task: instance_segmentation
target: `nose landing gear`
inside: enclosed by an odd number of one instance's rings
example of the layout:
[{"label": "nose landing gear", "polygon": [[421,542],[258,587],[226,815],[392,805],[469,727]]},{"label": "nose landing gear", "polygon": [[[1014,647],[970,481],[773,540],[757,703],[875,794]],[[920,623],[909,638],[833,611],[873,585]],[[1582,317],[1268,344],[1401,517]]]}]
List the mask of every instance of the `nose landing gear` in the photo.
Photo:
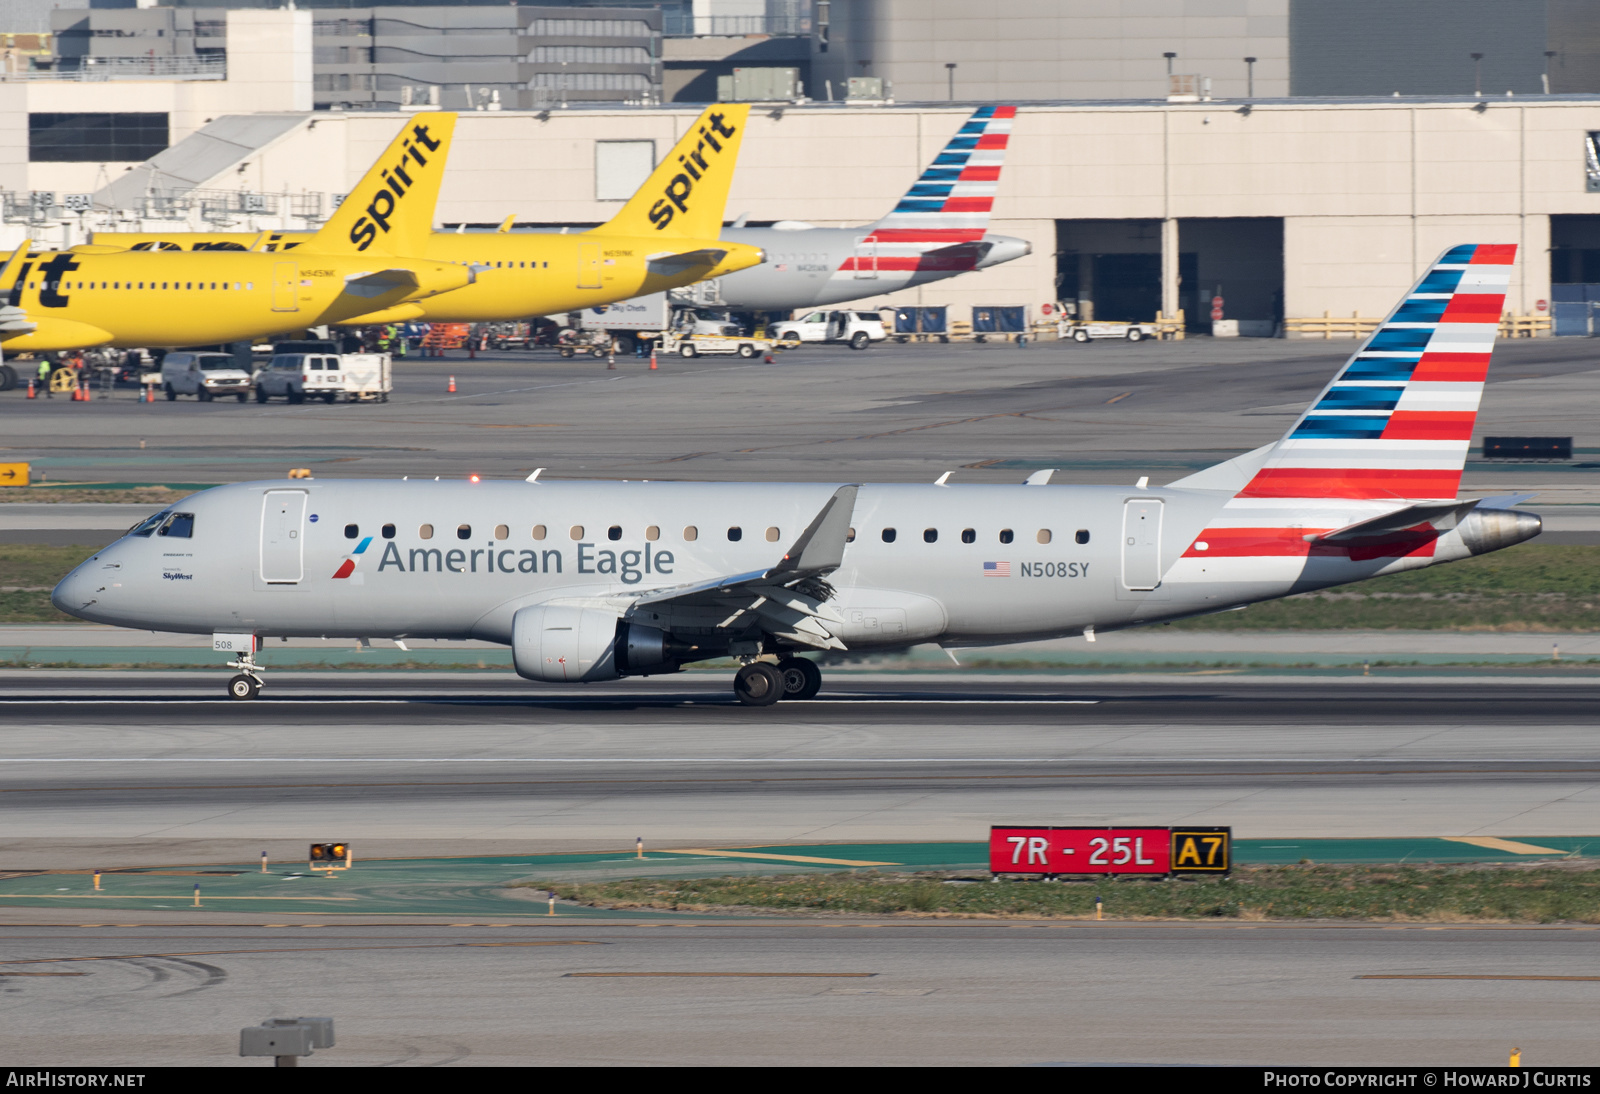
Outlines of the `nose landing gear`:
[{"label": "nose landing gear", "polygon": [[229,697],[235,700],[251,700],[257,698],[263,685],[259,667],[256,663],[253,652],[240,653],[239,660],[227,662],[227,666],[241,671],[229,680],[227,690]]}]

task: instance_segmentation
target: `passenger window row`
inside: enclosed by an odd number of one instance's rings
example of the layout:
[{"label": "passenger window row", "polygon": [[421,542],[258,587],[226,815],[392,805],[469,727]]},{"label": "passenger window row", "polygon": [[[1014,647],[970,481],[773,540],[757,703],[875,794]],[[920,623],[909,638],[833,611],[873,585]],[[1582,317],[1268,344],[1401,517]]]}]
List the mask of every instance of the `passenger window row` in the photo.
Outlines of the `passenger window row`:
[{"label": "passenger window row", "polygon": [[[207,290],[207,282],[147,282],[95,281],[30,281],[26,283],[29,289],[42,289],[46,291],[62,291],[103,289],[122,290],[146,289],[177,290]],[[253,282],[244,283],[210,282],[209,290],[226,291],[230,289],[237,291],[253,290]]]},{"label": "passenger window row", "polygon": [[[540,523],[531,529],[531,539],[541,542],[547,538],[548,528]],[[623,539],[623,529],[619,524],[606,529],[606,539],[614,542]],[[1054,538],[1051,529],[1038,529],[1035,537],[1038,544],[1050,544]],[[1012,544],[1016,535],[1012,529],[1000,529],[997,535],[998,543]],[[764,534],[765,541],[772,543],[780,542],[782,534],[778,527],[768,527]],[[971,528],[961,530],[960,539],[963,544],[974,544],[977,539],[976,529]],[[507,540],[510,535],[510,526],[502,524],[494,527],[493,535],[496,540]],[[886,543],[895,543],[898,533],[894,527],[886,527],[881,530],[881,540]],[[586,529],[582,524],[569,527],[569,536],[574,541],[584,540]],[[731,542],[741,542],[743,535],[741,526],[729,526],[726,538]],[[455,529],[458,540],[469,540],[472,536],[472,525],[462,524]],[[697,526],[689,525],[683,529],[683,541],[694,542],[699,538]],[[352,523],[344,527],[344,538],[354,540],[360,537],[359,525]],[[939,531],[935,528],[925,528],[922,533],[923,541],[930,544],[938,541]],[[1090,531],[1080,528],[1074,535],[1074,541],[1081,546],[1090,543]],[[421,524],[418,530],[419,539],[433,539],[434,528],[433,524]],[[660,539],[660,526],[652,525],[645,529],[645,539],[653,542]],[[386,541],[395,538],[397,528],[393,523],[382,525],[381,534]],[[857,530],[852,527],[847,530],[847,542],[855,542]],[[150,532],[142,526],[132,534],[149,536]]]}]

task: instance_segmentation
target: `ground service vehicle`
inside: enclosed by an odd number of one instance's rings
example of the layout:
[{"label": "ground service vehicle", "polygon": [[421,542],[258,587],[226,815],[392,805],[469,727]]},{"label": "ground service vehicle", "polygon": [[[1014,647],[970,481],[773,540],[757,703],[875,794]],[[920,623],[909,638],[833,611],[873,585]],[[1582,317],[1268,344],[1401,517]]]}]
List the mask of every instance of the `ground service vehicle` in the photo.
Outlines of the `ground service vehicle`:
[{"label": "ground service vehicle", "polygon": [[[1517,247],[1480,243],[1444,252],[1280,440],[1163,486],[1049,486],[1038,473],[1021,485],[813,483],[470,481],[283,480],[223,485],[179,501],[79,565],[52,592],[56,608],[94,623],[214,635],[214,649],[254,651],[261,636],[475,639],[506,643],[523,678],[560,684],[677,672],[685,663],[736,657],[735,696],[751,706],[816,695],[822,672],[803,652],[895,649],[929,641],[951,648],[1081,635],[1201,614],[1494,552],[1539,534],[1540,517],[1504,507],[1510,499],[1457,497]],[[232,662],[231,696],[256,695],[262,672],[249,651]]]},{"label": "ground service vehicle", "polygon": [[293,258],[265,252],[257,236],[233,250],[178,251],[129,249],[128,243],[84,244],[60,252],[32,251],[25,242],[0,267],[0,290],[22,313],[20,320],[0,323],[0,348],[3,352],[64,350],[101,346],[137,347],[223,344],[329,323],[370,322],[362,316],[464,287],[475,278],[469,265],[417,256],[429,231],[457,116],[449,113],[415,114],[328,221]]},{"label": "ground service vehicle", "polygon": [[1058,339],[1068,339],[1085,344],[1098,338],[1119,338],[1134,342],[1156,337],[1156,329],[1152,324],[1128,322],[1077,321],[1063,320],[1057,324]]},{"label": "ground service vehicle", "polygon": [[376,400],[386,402],[388,393],[392,390],[392,362],[389,354],[340,354],[324,352],[292,352],[275,354],[256,377],[255,400],[264,403],[275,397],[282,397],[291,403],[302,403],[308,398],[320,398],[323,402]]},{"label": "ground service vehicle", "polygon": [[218,352],[170,352],[163,357],[160,370],[160,382],[168,400],[174,400],[180,395],[193,395],[203,402],[222,396],[232,396],[241,402],[246,400],[252,389],[252,375],[230,354]]},{"label": "ground service vehicle", "polygon": [[834,310],[813,312],[798,318],[774,324],[778,338],[809,343],[836,342],[849,344],[853,350],[865,350],[871,343],[884,340],[889,336],[878,312]]},{"label": "ground service vehicle", "polygon": [[[475,267],[477,277],[471,293],[436,308],[417,298],[348,321],[362,325],[403,321],[480,323],[560,314],[682,286],[756,265],[765,260],[759,245],[720,241],[726,199],[746,127],[748,104],[710,106],[660,162],[639,190],[609,222],[588,232],[431,232],[418,244],[429,259]],[[96,233],[95,241],[150,246],[169,244],[188,249],[222,245],[249,246],[256,238],[249,233]],[[264,246],[281,252],[311,247],[310,232],[274,232]]]}]

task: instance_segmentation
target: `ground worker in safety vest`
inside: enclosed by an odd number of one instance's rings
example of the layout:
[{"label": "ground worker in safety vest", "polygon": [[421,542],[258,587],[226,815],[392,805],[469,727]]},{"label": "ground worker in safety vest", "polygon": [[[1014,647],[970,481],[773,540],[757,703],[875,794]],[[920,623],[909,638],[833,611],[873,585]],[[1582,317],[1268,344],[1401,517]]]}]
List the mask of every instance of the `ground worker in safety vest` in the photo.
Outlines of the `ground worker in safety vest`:
[{"label": "ground worker in safety vest", "polygon": [[50,385],[50,380],[52,369],[51,362],[46,358],[41,358],[38,367],[38,384],[48,398],[53,398]]}]

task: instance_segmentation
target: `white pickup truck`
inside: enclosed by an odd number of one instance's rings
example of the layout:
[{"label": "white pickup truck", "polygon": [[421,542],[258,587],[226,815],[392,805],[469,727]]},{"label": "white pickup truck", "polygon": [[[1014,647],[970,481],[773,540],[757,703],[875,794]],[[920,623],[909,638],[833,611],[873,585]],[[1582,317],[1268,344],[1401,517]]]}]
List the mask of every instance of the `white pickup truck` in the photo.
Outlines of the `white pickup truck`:
[{"label": "white pickup truck", "polygon": [[783,321],[773,325],[779,339],[796,340],[807,343],[820,342],[848,343],[853,350],[865,350],[871,343],[885,340],[889,335],[878,312],[837,310],[811,312],[799,318]]},{"label": "white pickup truck", "polygon": [[276,353],[266,367],[256,374],[255,399],[262,404],[275,397],[282,397],[291,403],[302,403],[308,398],[319,398],[330,404],[341,398],[351,402],[374,400],[385,403],[392,388],[392,360],[389,354],[295,353]]},{"label": "white pickup truck", "polygon": [[193,395],[203,402],[231,394],[240,402],[247,400],[251,387],[251,372],[242,368],[231,354],[219,352],[183,352],[168,352],[162,359],[159,380],[169,401],[174,400],[180,395]]}]

